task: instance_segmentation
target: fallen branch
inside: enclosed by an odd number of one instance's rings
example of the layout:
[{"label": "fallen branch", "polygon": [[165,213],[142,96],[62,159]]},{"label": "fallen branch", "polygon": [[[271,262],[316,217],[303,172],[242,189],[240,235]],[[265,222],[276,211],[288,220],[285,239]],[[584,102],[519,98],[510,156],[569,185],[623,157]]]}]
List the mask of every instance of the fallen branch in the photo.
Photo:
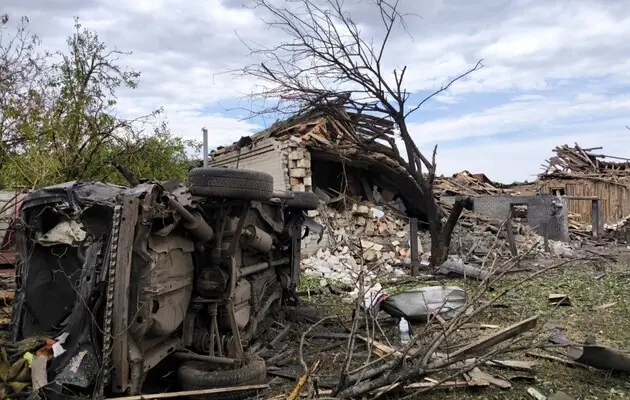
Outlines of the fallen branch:
[{"label": "fallen branch", "polygon": [[304,375],[301,376],[291,394],[287,398],[287,400],[295,400],[299,395],[304,386],[310,377],[311,376],[316,373],[318,369],[320,364],[318,359],[307,371]]},{"label": "fallen branch", "polygon": [[428,369],[433,369],[440,368],[443,363],[453,363],[462,359],[468,355],[478,354],[498,344],[515,337],[525,332],[534,328],[537,324],[539,316],[534,316],[529,318],[504,329],[492,335],[487,336],[472,343],[460,349],[453,353],[448,355],[446,359],[440,360],[428,365]]}]

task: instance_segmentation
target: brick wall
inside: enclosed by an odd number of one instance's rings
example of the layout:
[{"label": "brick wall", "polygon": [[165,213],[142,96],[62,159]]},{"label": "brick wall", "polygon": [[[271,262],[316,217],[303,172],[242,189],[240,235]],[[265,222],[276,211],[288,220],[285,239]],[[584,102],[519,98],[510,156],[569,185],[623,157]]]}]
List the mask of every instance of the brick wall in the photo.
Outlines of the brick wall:
[{"label": "brick wall", "polygon": [[[283,141],[278,141],[272,138],[268,138],[255,143],[251,146],[215,157],[209,164],[214,167],[226,167],[248,169],[269,173],[274,177],[274,191],[280,191],[290,190],[295,191],[312,191],[311,155],[300,138],[293,138]],[[325,232],[321,242],[317,243],[318,235],[310,235],[302,241],[302,257],[307,257],[315,253],[319,248],[327,248],[330,242],[328,232]]]},{"label": "brick wall", "polygon": [[270,173],[274,179],[274,190],[279,191],[289,190],[296,191],[312,191],[311,155],[299,138],[293,138],[283,141],[278,141],[272,138],[268,138],[255,143],[238,151],[234,151],[217,156],[210,162],[210,166],[219,167],[224,166],[234,168],[248,169]]},{"label": "brick wall", "polygon": [[[544,235],[547,230],[549,239],[569,242],[568,219],[568,200],[557,196],[521,196],[495,195],[493,196],[477,196],[473,198],[474,205],[473,208],[474,212],[496,220],[504,220],[510,215],[511,205],[526,205],[528,210],[528,225],[532,227],[538,234]],[[451,204],[455,201],[455,197],[446,197],[441,199]]]}]

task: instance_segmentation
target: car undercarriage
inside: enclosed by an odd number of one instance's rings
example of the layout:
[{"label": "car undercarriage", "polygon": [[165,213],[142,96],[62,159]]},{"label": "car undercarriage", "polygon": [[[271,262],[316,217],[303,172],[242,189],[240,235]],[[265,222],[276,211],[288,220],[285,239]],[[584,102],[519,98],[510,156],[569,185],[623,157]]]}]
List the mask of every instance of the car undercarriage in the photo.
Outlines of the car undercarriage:
[{"label": "car undercarriage", "polygon": [[[16,342],[33,337],[53,338],[57,347],[47,363],[48,384],[44,389],[48,398],[68,398],[80,393],[99,398],[106,394],[139,394],[149,371],[165,360],[176,366],[179,385],[185,390],[265,382],[266,376],[265,363],[247,350],[284,306],[297,304],[296,290],[300,274],[300,247],[304,231],[317,230],[322,233],[321,226],[308,218],[305,211],[317,208],[319,199],[311,193],[273,192],[272,176],[260,172],[225,168],[196,168],[191,171],[188,184],[146,181],[129,187],[90,182],[70,182],[32,192],[23,201],[17,244],[19,256],[18,286],[14,308],[12,340]],[[246,397],[252,393],[240,392],[231,398]]]}]

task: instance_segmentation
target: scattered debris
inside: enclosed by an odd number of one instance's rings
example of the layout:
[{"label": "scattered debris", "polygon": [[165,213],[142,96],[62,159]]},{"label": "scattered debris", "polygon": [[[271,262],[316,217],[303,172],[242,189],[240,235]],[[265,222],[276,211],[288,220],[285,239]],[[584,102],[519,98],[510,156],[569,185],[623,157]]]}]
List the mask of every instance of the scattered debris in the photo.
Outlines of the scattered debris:
[{"label": "scattered debris", "polygon": [[571,301],[568,295],[564,294],[549,294],[548,297],[549,303],[550,303],[555,306],[571,306]]},{"label": "scattered debris", "polygon": [[467,373],[471,379],[478,381],[487,381],[492,385],[498,387],[502,389],[510,389],[512,386],[511,382],[494,376],[486,372],[480,370],[480,369],[476,367]]},{"label": "scattered debris", "polygon": [[488,278],[488,273],[484,271],[479,268],[466,263],[458,257],[453,256],[449,256],[449,259],[438,268],[437,273],[445,275],[451,275],[453,274],[465,277],[467,277],[479,280],[484,280]]},{"label": "scattered debris", "polygon": [[536,389],[531,387],[527,389],[527,393],[532,397],[537,400],[547,400],[547,397],[545,396],[540,392]]},{"label": "scattered debris", "polygon": [[533,316],[504,329],[494,334],[484,337],[473,342],[448,355],[448,359],[457,361],[462,359],[469,355],[475,355],[480,354],[489,348],[519,335],[534,328],[538,321],[538,316]]},{"label": "scattered debris", "polygon": [[594,312],[595,311],[599,311],[603,310],[616,306],[618,302],[610,302],[597,306],[593,307]]},{"label": "scattered debris", "polygon": [[596,338],[592,335],[588,335],[582,345],[574,343],[569,340],[560,332],[556,331],[549,339],[552,343],[564,346],[566,347],[566,354],[568,358],[577,363],[606,371],[630,372],[630,355],[617,350],[596,344]]},{"label": "scattered debris", "polygon": [[560,391],[557,392],[548,399],[551,400],[576,400],[571,396],[570,396],[564,392]]}]

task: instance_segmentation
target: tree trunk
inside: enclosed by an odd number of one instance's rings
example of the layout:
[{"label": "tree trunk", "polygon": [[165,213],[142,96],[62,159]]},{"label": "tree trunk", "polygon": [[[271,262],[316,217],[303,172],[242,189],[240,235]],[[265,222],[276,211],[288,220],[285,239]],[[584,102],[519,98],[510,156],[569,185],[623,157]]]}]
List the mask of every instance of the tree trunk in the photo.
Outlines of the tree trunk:
[{"label": "tree trunk", "polygon": [[464,198],[458,198],[453,205],[451,212],[445,224],[442,223],[440,209],[433,197],[429,200],[425,201],[425,207],[427,214],[431,239],[431,249],[430,266],[433,267],[439,266],[447,260],[449,252],[452,234],[455,227],[464,208],[469,208],[472,200],[468,197]]}]

